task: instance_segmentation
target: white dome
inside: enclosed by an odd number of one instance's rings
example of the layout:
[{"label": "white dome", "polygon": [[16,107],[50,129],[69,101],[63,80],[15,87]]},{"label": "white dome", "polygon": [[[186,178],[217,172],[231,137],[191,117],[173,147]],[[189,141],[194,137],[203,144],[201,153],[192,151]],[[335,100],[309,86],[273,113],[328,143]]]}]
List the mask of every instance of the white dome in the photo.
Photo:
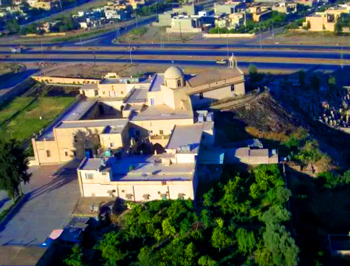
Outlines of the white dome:
[{"label": "white dome", "polygon": [[165,71],[164,76],[165,79],[178,79],[183,78],[183,72],[181,68],[180,67],[172,66],[170,67]]}]

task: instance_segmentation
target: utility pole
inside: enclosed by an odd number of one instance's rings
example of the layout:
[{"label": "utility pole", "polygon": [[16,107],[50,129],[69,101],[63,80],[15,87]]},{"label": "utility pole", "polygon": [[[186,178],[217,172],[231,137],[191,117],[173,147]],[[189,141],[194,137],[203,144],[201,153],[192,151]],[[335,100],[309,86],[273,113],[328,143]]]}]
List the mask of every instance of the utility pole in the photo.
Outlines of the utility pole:
[{"label": "utility pole", "polygon": [[262,46],[261,37],[262,37],[261,34],[261,27],[259,22],[259,32],[260,30],[259,38],[260,36],[259,40],[260,46],[260,50],[262,50]]},{"label": "utility pole", "polygon": [[343,71],[343,66],[344,68],[343,63],[343,52],[344,46],[342,43],[341,57],[341,67]]},{"label": "utility pole", "polygon": [[43,50],[42,41],[40,41],[42,54],[42,65],[44,62],[44,55]]},{"label": "utility pole", "polygon": [[229,59],[229,55],[228,46],[228,39],[227,41],[227,59]]}]

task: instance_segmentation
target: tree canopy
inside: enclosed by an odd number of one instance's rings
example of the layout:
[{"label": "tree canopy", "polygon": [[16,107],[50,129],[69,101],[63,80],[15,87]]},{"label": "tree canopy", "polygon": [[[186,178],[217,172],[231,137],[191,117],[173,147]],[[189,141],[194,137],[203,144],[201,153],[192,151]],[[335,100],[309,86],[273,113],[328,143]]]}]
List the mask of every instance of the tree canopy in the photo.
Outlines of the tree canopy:
[{"label": "tree canopy", "polygon": [[[298,254],[299,250],[287,229],[290,215],[285,206],[291,194],[285,186],[277,164],[258,167],[248,173],[240,174],[228,171],[221,183],[214,185],[204,194],[202,203],[195,207],[191,200],[167,200],[153,201],[142,204],[129,203],[131,210],[127,211],[118,227],[105,234],[95,247],[99,254],[97,261],[106,265],[232,265],[241,264],[284,265],[296,265],[298,261]],[[79,262],[85,260],[80,258],[81,250],[75,250],[71,255],[75,254]],[[74,261],[74,257],[69,257],[70,261]],[[92,252],[86,249],[85,253]]]},{"label": "tree canopy", "polygon": [[6,191],[9,197],[14,201],[16,197],[23,194],[21,188],[21,182],[27,183],[30,179],[30,174],[27,173],[28,167],[28,159],[24,153],[23,149],[19,145],[16,141],[12,140],[7,142],[0,140],[0,189]]}]

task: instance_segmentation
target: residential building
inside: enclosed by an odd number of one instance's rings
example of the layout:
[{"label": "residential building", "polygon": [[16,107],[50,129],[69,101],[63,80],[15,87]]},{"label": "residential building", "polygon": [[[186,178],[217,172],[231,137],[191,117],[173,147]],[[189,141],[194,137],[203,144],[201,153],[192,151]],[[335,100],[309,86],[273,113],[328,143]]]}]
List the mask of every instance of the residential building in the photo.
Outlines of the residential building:
[{"label": "residential building", "polygon": [[39,9],[50,10],[54,9],[59,8],[59,1],[57,0],[42,0],[38,1],[31,1],[27,3],[30,5],[31,5],[31,7]]},{"label": "residential building", "polygon": [[310,16],[306,17],[306,21],[303,24],[304,27],[309,27],[308,31],[329,31],[333,32],[335,29],[335,25],[342,14],[349,14],[349,10],[345,7],[335,7],[329,9],[324,12],[317,12],[312,16]]},{"label": "residential building", "polygon": [[173,8],[172,12],[173,11],[175,13],[181,14],[189,16],[198,15],[198,12],[202,10],[202,7],[197,5],[189,4],[191,5],[184,5],[178,8]]},{"label": "residential building", "polygon": [[296,3],[299,4],[311,7],[313,7],[317,5],[317,0],[295,0]]},{"label": "residential building", "polygon": [[202,19],[198,17],[199,18],[195,18],[190,16],[185,16],[182,15],[178,16],[174,16],[171,21],[171,27],[165,30],[169,33],[195,33],[202,32],[203,24],[204,24]]},{"label": "residential building", "polygon": [[214,12],[216,16],[229,15],[238,12],[242,11],[246,8],[245,7],[244,3],[240,2],[233,2],[227,1],[229,2],[219,3],[214,3]]},{"label": "residential building", "polygon": [[172,11],[168,11],[161,14],[158,14],[158,21],[153,23],[152,25],[155,26],[171,26],[172,18],[176,16],[178,14]]},{"label": "residential building", "polygon": [[246,10],[251,14],[252,18],[252,20],[256,22],[259,22],[270,18],[272,13],[271,8],[270,6],[262,5],[255,5],[250,7]]},{"label": "residential building", "polygon": [[230,21],[231,26],[236,28],[237,27],[238,27],[246,22],[246,13],[240,12],[242,13],[238,13],[230,14],[228,17]]},{"label": "residential building", "polygon": [[281,13],[289,14],[292,13],[296,13],[297,11],[297,3],[291,2],[280,2],[278,3],[277,3],[272,6],[272,10]]}]

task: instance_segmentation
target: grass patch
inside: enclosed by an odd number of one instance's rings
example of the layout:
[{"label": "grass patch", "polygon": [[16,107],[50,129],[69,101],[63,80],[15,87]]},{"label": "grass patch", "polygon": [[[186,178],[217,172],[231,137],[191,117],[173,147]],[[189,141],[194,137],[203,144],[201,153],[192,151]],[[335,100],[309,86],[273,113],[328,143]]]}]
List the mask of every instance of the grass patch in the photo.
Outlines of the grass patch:
[{"label": "grass patch", "polygon": [[5,121],[9,119],[16,113],[20,111],[31,102],[34,98],[35,97],[18,97],[11,102],[0,111],[0,125],[4,123]]},{"label": "grass patch", "polygon": [[83,40],[87,38],[92,37],[92,36],[104,33],[108,31],[111,31],[111,28],[103,28],[105,29],[101,29],[87,32],[86,33],[76,34],[72,36],[61,37],[50,40],[50,42],[63,42],[70,41]]},{"label": "grass patch", "polygon": [[11,63],[6,63],[4,64],[0,64],[0,83],[6,82],[7,81],[15,75],[19,70],[20,72],[21,67],[20,65]]},{"label": "grass patch", "polygon": [[139,39],[148,32],[148,28],[144,27],[140,27],[132,30],[128,33],[125,35],[121,36],[118,40],[121,42],[133,41]]},{"label": "grass patch", "polygon": [[[39,97],[37,100],[24,109],[7,124],[0,129],[0,134],[6,138],[14,138],[20,141],[23,141],[31,137],[32,137],[33,133],[38,133],[42,129],[49,125],[59,114],[71,104],[72,104],[75,98],[73,97]],[[0,117],[6,118],[12,113],[17,111],[21,103],[25,103],[30,101],[33,97],[18,97],[7,108],[0,112]],[[42,118],[40,121],[40,115]]]},{"label": "grass patch", "polygon": [[0,223],[4,218],[16,204],[21,198],[25,196],[26,195],[23,195],[21,196],[16,199],[14,204],[12,204],[9,208],[5,209],[4,210],[0,212]]}]

